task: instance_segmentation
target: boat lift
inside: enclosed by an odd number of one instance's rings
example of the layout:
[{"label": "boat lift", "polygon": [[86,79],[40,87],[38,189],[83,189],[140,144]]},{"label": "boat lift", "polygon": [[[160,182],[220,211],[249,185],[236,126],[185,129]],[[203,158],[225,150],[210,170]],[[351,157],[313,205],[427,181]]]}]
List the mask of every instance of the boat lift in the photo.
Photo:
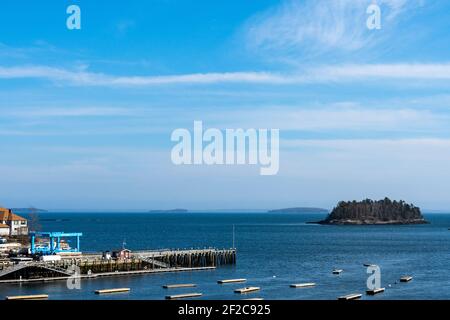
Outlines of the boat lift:
[{"label": "boat lift", "polygon": [[[82,235],[82,233],[75,233],[53,232],[30,232],[31,242],[31,246],[30,250],[32,255],[33,254],[52,255],[64,252],[80,252],[80,238]],[[66,248],[61,248],[61,238],[72,238],[76,236],[76,247]],[[49,243],[45,246],[39,245],[38,247],[36,244],[36,238],[47,238]]]}]

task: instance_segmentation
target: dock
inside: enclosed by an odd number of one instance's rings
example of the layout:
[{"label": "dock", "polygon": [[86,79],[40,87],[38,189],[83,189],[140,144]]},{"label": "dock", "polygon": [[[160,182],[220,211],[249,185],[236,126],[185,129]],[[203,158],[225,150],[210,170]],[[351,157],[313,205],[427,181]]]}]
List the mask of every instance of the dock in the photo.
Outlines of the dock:
[{"label": "dock", "polygon": [[130,290],[130,288],[116,288],[112,289],[104,289],[96,290],[95,293],[98,294],[103,294],[120,293],[129,292]]},{"label": "dock", "polygon": [[202,296],[202,293],[189,293],[185,294],[169,295],[168,295],[165,297],[167,300],[171,300],[187,298],[191,298],[198,297]]},{"label": "dock", "polygon": [[375,267],[378,265],[374,264],[372,264],[366,263],[362,265],[365,267]]},{"label": "dock", "polygon": [[61,260],[55,261],[28,261],[17,263],[11,262],[0,264],[0,283],[11,283],[44,282],[50,281],[65,280],[73,276],[73,267],[76,266],[80,272],[77,278],[84,279],[103,277],[133,275],[158,273],[167,272],[175,272],[209,270],[213,270],[224,265],[231,265],[236,263],[236,249],[217,249],[209,248],[207,249],[175,250],[155,250],[135,251],[131,252],[127,258],[111,259],[105,259],[101,253],[83,254],[65,259],[63,256]]},{"label": "dock", "polygon": [[261,289],[258,287],[244,287],[246,288],[235,289],[234,292],[237,293],[243,294],[247,293],[256,292],[254,291],[258,291]]},{"label": "dock", "polygon": [[408,282],[412,280],[414,278],[411,276],[404,276],[400,278],[400,282]]},{"label": "dock", "polygon": [[368,290],[365,292],[369,295],[373,295],[384,292],[385,290],[385,288],[376,288],[378,289]]},{"label": "dock", "polygon": [[[202,267],[200,268],[173,268],[138,270],[108,272],[99,273],[83,274],[77,277],[82,280],[85,279],[93,279],[106,277],[129,276],[133,275],[152,274],[164,273],[183,272],[214,270],[217,268],[215,267]],[[60,276],[56,276],[39,278],[25,279],[27,278],[17,279],[0,280],[0,284],[3,283],[27,283],[42,282],[61,281],[65,281],[71,277],[66,275],[62,275]]]},{"label": "dock", "polygon": [[332,272],[332,274],[341,274],[343,271],[343,269],[334,269]]},{"label": "dock", "polygon": [[240,283],[245,282],[248,280],[246,279],[224,279],[226,280],[222,280],[216,281],[220,284],[235,283]]},{"label": "dock", "polygon": [[362,294],[356,293],[352,293],[354,294],[350,294],[343,296],[338,297],[338,300],[356,300],[361,298],[362,296]]},{"label": "dock", "polygon": [[12,296],[8,296],[7,295],[6,300],[37,300],[48,299],[49,296],[46,294],[38,294],[34,295],[28,295]]},{"label": "dock", "polygon": [[163,288],[168,289],[177,288],[181,288],[196,287],[196,284],[171,284],[167,285],[163,285]]},{"label": "dock", "polygon": [[317,284],[313,283],[301,283],[297,284],[291,284],[290,287],[293,288],[304,288],[313,287]]}]

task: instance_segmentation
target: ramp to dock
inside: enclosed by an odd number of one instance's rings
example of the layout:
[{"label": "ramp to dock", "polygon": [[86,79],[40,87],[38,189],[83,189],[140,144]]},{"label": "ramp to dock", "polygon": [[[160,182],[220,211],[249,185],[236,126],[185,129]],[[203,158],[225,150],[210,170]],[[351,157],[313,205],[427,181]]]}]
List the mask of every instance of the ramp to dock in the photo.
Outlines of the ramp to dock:
[{"label": "ramp to dock", "polygon": [[49,263],[41,262],[28,262],[12,266],[5,269],[0,272],[0,282],[4,280],[22,279],[26,279],[31,269],[35,274],[50,273],[54,277],[67,277],[72,275],[72,273],[66,269],[53,265]]}]

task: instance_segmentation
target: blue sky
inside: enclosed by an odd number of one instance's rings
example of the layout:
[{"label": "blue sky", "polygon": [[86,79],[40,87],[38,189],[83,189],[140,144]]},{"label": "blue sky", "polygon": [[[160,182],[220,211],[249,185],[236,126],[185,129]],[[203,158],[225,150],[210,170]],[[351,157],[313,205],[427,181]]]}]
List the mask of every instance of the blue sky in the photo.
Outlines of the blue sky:
[{"label": "blue sky", "polygon": [[[11,207],[34,206],[52,209],[94,210],[141,210],[180,207],[195,209],[256,209],[298,206],[332,207],[338,200],[392,197],[406,200],[428,209],[450,210],[447,190],[450,179],[450,4],[443,1],[419,0],[378,0],[382,13],[382,30],[368,30],[366,8],[373,0],[202,1],[166,0],[140,1],[5,1],[0,4],[0,143],[2,154],[0,161],[0,204]],[[207,128],[280,128],[280,170],[277,176],[262,177],[257,166],[174,166],[170,159],[170,133],[177,128],[192,128],[194,120],[202,120]],[[82,30],[68,30],[66,8],[72,4],[80,5],[82,15]]]}]

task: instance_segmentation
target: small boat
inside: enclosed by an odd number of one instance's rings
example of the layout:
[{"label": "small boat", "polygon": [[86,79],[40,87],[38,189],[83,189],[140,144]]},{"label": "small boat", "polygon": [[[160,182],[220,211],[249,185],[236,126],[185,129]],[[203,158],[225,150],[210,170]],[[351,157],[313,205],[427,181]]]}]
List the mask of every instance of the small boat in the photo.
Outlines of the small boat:
[{"label": "small boat", "polygon": [[331,272],[334,274],[339,274],[343,272],[343,269],[335,269]]}]

